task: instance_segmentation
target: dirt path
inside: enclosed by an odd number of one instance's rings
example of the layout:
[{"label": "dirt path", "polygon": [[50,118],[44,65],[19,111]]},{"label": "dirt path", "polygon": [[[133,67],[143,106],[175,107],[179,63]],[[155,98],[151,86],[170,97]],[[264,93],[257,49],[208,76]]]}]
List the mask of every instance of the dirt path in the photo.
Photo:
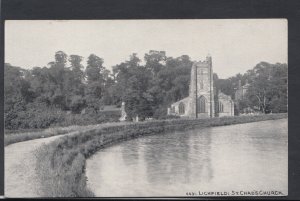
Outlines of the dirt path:
[{"label": "dirt path", "polygon": [[39,147],[45,143],[48,143],[62,136],[63,135],[58,135],[60,136],[55,136],[47,138],[38,139],[27,141],[17,143],[9,145],[5,147],[5,197],[39,197],[37,190],[39,184],[37,182],[35,169],[36,165],[36,161],[35,150]]}]

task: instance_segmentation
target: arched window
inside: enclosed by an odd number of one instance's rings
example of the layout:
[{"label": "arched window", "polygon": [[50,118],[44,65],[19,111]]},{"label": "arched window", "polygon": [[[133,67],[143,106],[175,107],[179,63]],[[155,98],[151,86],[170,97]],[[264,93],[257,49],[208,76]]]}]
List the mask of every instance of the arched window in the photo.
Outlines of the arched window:
[{"label": "arched window", "polygon": [[224,108],[223,104],[220,102],[219,103],[219,112],[222,113]]},{"label": "arched window", "polygon": [[197,113],[205,113],[206,111],[206,100],[204,96],[202,96],[198,98],[197,101]]},{"label": "arched window", "polygon": [[184,103],[180,102],[179,105],[179,114],[184,114],[185,112],[185,108]]}]

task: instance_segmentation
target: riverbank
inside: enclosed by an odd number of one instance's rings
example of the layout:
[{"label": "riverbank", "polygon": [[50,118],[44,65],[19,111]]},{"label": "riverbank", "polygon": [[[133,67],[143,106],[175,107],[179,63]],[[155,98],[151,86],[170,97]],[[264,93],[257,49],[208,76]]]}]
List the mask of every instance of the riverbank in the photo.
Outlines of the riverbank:
[{"label": "riverbank", "polygon": [[76,125],[65,127],[57,127],[45,129],[37,129],[24,132],[15,131],[13,132],[9,131],[5,131],[5,138],[4,145],[6,146],[15,143],[31,140],[42,138],[45,138],[59,135],[63,135],[71,132],[78,131],[82,131],[104,127],[119,124],[125,124],[130,122],[119,123],[113,122],[111,123],[107,123],[92,125],[82,126]]},{"label": "riverbank", "polygon": [[87,188],[86,184],[85,165],[85,160],[97,151],[103,148],[119,142],[142,136],[157,134],[159,134],[176,130],[182,130],[215,126],[220,126],[253,122],[278,119],[287,118],[287,114],[272,114],[268,115],[251,116],[235,117],[227,117],[207,119],[178,119],[159,121],[155,121],[132,123],[118,123],[80,131],[73,135],[67,136],[62,136],[61,138],[41,147],[37,152],[37,159],[36,168],[42,192],[44,197],[90,197],[94,196],[93,192]]},{"label": "riverbank", "polygon": [[5,136],[4,144],[5,146],[19,142],[20,142],[37,139],[41,138],[45,138],[60,135],[62,135],[76,130],[79,127],[73,126],[72,127],[58,128],[52,128],[41,130],[40,129],[24,132],[18,132],[16,131],[12,133],[10,132],[6,132],[5,130]]},{"label": "riverbank", "polygon": [[[20,142],[37,139],[41,138],[45,138],[59,135],[63,135],[71,132],[78,131],[85,131],[93,129],[98,129],[104,127],[117,126],[135,124],[137,123],[129,122],[110,122],[108,123],[82,126],[76,125],[65,127],[56,127],[45,129],[34,129],[23,131],[12,131],[8,130],[4,132],[5,134],[4,146],[6,146],[15,143]],[[286,114],[274,114],[272,115],[267,115],[236,117],[231,117],[237,119],[243,118],[245,119],[240,122],[235,122],[237,123],[241,123],[245,120],[250,122],[254,120],[253,117],[255,117],[255,121],[258,121],[267,120],[270,118],[283,118],[280,116],[288,115]],[[194,121],[198,122],[203,120],[197,119],[173,119],[171,120],[155,120],[150,122],[154,122],[171,121],[188,122]],[[216,120],[222,121],[222,119],[228,118],[230,117],[224,117],[222,118],[212,118]],[[141,123],[150,123],[148,122],[138,122]],[[223,125],[227,125],[225,121]],[[219,125],[222,122],[218,122]],[[213,126],[215,125],[210,125]]]}]

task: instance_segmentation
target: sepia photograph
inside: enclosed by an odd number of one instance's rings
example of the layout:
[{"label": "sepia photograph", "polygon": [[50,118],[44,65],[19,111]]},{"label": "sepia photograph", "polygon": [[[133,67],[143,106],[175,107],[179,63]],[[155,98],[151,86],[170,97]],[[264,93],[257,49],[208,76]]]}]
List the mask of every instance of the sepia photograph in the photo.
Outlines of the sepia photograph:
[{"label": "sepia photograph", "polygon": [[288,196],[288,19],[175,19],[103,20],[5,20],[4,79],[4,174],[5,178],[4,196],[8,198],[63,197],[220,197],[251,196],[255,197]]}]

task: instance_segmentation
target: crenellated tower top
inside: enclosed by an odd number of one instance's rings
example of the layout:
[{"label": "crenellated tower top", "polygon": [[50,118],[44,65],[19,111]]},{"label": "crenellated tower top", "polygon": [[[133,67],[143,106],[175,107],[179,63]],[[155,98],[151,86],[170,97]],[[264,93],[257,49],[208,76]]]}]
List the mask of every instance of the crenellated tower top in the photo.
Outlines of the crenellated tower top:
[{"label": "crenellated tower top", "polygon": [[193,64],[193,66],[202,67],[212,67],[212,56],[211,58],[210,54],[207,55],[205,60],[194,61]]}]

